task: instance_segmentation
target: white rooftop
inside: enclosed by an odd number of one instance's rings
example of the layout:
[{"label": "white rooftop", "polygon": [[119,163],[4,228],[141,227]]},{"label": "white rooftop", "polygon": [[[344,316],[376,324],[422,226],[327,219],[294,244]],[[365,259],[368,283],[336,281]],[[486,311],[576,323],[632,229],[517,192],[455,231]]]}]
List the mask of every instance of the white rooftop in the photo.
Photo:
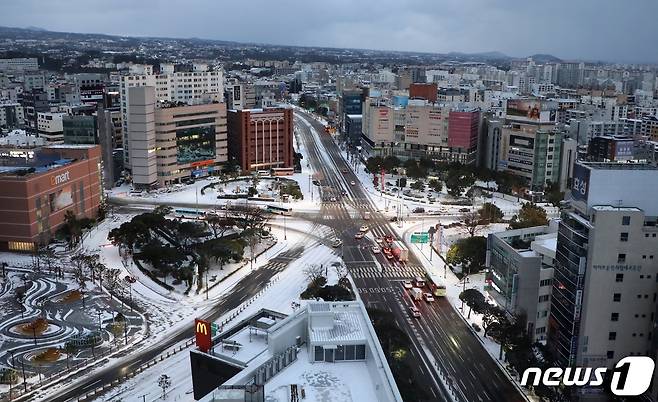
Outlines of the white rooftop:
[{"label": "white rooftop", "polygon": [[333,323],[333,327],[329,328],[316,328],[311,324],[309,336],[310,342],[343,342],[364,341],[366,338],[361,325],[361,315],[355,311],[342,311],[340,312],[334,312]]}]

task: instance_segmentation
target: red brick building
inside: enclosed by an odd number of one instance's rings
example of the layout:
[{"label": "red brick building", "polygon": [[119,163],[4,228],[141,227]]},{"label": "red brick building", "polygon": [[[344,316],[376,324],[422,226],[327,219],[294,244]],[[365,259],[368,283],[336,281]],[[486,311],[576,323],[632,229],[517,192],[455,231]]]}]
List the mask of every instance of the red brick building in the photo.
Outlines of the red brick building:
[{"label": "red brick building", "polygon": [[477,147],[479,127],[480,117],[480,112],[477,110],[470,110],[466,111],[450,111],[448,125],[448,147],[461,148],[467,150],[472,149]]},{"label": "red brick building", "polygon": [[261,109],[229,110],[227,114],[228,138],[228,144],[229,158],[235,158],[244,172],[274,169],[281,172],[286,171],[292,172],[293,164],[293,112],[291,108],[267,108]]},{"label": "red brick building", "polygon": [[102,197],[101,178],[101,154],[99,145],[55,145],[37,150],[27,158],[12,158],[4,155],[0,163],[0,232],[0,250],[31,251],[38,244],[47,243],[55,232],[63,225],[66,211],[72,210],[78,217],[96,218]]},{"label": "red brick building", "polygon": [[412,83],[409,87],[409,99],[424,99],[430,102],[434,103],[437,101],[438,85],[435,83]]}]

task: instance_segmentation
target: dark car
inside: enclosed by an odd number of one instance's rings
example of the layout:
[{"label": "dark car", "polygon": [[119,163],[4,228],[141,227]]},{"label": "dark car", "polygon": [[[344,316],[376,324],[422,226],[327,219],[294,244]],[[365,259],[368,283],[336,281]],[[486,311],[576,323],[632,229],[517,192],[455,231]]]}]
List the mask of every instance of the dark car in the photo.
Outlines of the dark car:
[{"label": "dark car", "polygon": [[412,212],[415,213],[424,213],[425,211],[425,209],[421,207],[418,207],[414,208]]}]

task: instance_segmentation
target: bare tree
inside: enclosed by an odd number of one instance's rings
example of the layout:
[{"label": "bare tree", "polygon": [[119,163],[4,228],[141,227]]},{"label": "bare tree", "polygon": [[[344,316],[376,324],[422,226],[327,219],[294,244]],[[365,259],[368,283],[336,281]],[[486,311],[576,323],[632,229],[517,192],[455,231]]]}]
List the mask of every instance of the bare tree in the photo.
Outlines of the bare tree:
[{"label": "bare tree", "polygon": [[215,239],[223,237],[224,233],[235,225],[235,221],[231,218],[227,218],[221,217],[217,215],[209,215],[206,220],[208,225],[212,231]]},{"label": "bare tree", "polygon": [[[120,277],[121,269],[110,268],[104,270],[104,276],[106,284],[105,286],[110,294],[111,298],[113,297],[113,292],[116,290],[120,283]],[[99,264],[102,265],[104,264]]]},{"label": "bare tree", "polygon": [[472,210],[461,215],[468,233],[472,238],[477,233],[478,227],[481,223],[480,215],[478,211]]},{"label": "bare tree", "polygon": [[320,278],[324,278],[324,271],[323,267],[317,264],[310,264],[303,269],[303,273],[304,275],[311,283],[316,281]]},{"label": "bare tree", "polygon": [[333,265],[339,280],[347,277],[349,273],[349,272],[346,267],[343,264],[337,263]]},{"label": "bare tree", "polygon": [[81,289],[84,289],[86,286],[86,269],[87,267],[85,261],[85,257],[82,253],[78,253],[71,257],[71,261],[73,264],[73,274]]}]

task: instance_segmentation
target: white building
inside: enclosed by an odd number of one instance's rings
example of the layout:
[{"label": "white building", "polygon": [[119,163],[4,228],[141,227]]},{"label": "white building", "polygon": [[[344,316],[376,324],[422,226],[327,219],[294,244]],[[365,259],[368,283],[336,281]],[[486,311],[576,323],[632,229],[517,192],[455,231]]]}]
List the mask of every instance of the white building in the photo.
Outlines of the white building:
[{"label": "white building", "polygon": [[199,399],[198,390],[207,386],[207,377],[203,371],[228,372],[234,375],[201,398],[205,402],[227,402],[244,401],[247,392],[254,391],[272,397],[281,389],[290,388],[291,384],[300,384],[310,400],[320,400],[318,395],[313,396],[317,385],[303,383],[305,374],[317,372],[330,373],[332,380],[322,388],[334,391],[348,390],[354,401],[402,402],[401,396],[364,306],[360,301],[346,302],[311,302],[293,314],[286,317],[279,313],[263,310],[213,338],[213,347],[208,354],[196,350],[191,352],[191,361],[195,398]]},{"label": "white building", "polygon": [[56,144],[63,143],[64,138],[63,135],[63,116],[67,114],[65,113],[37,112],[37,126],[38,136],[44,138],[48,144]]},{"label": "white building", "polygon": [[38,62],[37,58],[11,58],[9,59],[0,59],[0,71],[15,72],[20,72],[27,71],[38,70]]}]

